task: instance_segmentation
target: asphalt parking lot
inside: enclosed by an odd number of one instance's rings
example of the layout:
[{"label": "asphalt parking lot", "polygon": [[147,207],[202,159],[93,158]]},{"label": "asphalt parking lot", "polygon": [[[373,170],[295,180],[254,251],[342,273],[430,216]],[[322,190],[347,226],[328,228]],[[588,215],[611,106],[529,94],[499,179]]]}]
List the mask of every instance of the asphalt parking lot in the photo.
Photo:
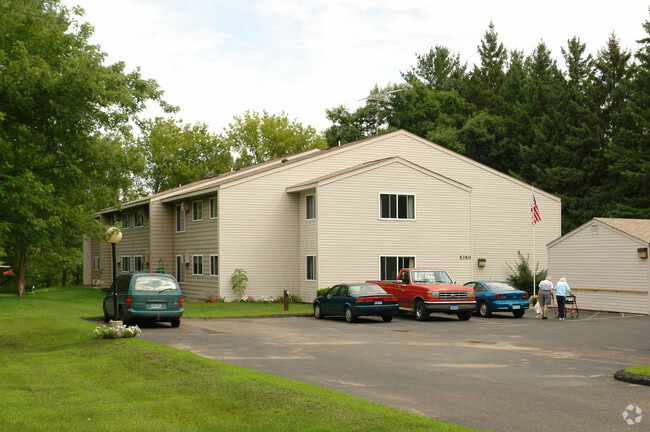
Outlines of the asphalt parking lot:
[{"label": "asphalt parking lot", "polygon": [[[329,388],[390,406],[457,424],[495,431],[615,431],[650,430],[650,387],[619,382],[612,377],[615,372],[628,366],[650,363],[650,317],[581,311],[578,320],[536,319],[534,311],[528,311],[522,319],[514,319],[511,314],[497,314],[487,319],[476,316],[463,322],[452,316],[434,314],[429,322],[419,322],[408,316],[399,316],[388,324],[377,318],[359,319],[358,323],[348,324],[341,318],[316,319],[307,317],[201,320],[185,318],[180,328],[173,329],[165,325],[146,326],[141,337],[224,362]],[[635,408],[634,416],[624,414],[630,405]],[[631,419],[638,422],[630,426],[626,421]],[[635,407],[642,410],[640,419]]]}]

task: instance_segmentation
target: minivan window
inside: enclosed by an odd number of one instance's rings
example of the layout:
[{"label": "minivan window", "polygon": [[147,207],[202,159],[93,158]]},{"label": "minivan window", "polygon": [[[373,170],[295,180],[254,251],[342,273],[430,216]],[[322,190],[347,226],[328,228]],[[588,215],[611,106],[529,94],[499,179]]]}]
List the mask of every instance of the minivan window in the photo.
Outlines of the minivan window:
[{"label": "minivan window", "polygon": [[177,291],[178,289],[173,279],[168,277],[151,275],[136,277],[134,283],[133,287],[134,291],[152,291],[156,292],[165,291]]},{"label": "minivan window", "polygon": [[117,285],[117,291],[120,292],[128,292],[129,285],[132,277],[131,275],[123,275],[118,278]]}]

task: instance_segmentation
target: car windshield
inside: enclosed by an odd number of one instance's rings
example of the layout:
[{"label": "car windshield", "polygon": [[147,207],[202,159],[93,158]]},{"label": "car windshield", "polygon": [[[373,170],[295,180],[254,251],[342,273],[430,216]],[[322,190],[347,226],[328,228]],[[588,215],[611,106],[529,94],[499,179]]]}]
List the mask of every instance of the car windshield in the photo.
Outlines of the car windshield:
[{"label": "car windshield", "polygon": [[490,291],[497,292],[501,292],[516,291],[517,289],[511,286],[506,283],[502,282],[489,281],[484,283],[490,289]]},{"label": "car windshield", "polygon": [[422,271],[420,270],[415,270],[411,272],[412,283],[435,283],[439,282],[446,283],[452,283],[451,279],[445,271],[431,270]]},{"label": "car windshield", "polygon": [[351,296],[373,295],[380,294],[386,294],[386,292],[379,286],[375,284],[350,284],[349,287],[349,292]]},{"label": "car windshield", "polygon": [[175,282],[172,278],[163,276],[151,275],[136,277],[134,283],[134,291],[153,291],[157,292],[166,291],[176,291],[178,290],[177,286]]}]

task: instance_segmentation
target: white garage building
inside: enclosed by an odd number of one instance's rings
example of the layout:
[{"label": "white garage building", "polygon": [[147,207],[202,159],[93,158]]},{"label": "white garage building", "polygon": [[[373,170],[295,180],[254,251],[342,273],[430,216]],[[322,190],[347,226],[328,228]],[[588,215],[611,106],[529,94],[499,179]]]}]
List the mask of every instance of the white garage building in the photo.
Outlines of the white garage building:
[{"label": "white garage building", "polygon": [[595,218],[580,227],[548,244],[549,272],[554,282],[565,276],[570,287],[576,294],[579,308],[587,310],[650,314],[649,292],[650,280],[650,261],[648,257],[648,249],[650,241],[650,219],[623,219]]}]

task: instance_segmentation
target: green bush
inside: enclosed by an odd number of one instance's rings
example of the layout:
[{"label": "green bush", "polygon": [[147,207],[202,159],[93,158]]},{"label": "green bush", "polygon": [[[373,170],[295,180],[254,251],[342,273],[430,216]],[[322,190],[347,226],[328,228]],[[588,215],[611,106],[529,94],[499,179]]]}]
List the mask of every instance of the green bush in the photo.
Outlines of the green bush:
[{"label": "green bush", "polygon": [[535,272],[536,270],[535,283],[533,280],[533,274],[530,267],[530,255],[524,257],[520,251],[517,251],[519,259],[519,262],[516,261],[514,265],[506,263],[513,272],[507,277],[506,282],[507,282],[516,288],[528,292],[531,296],[533,293],[533,285],[536,284],[538,285],[540,281],[546,278],[548,273],[548,269],[539,270],[539,263],[536,263]]},{"label": "green bush", "polygon": [[317,297],[325,295],[325,293],[332,287],[326,287],[328,288],[324,288],[317,290]]}]

